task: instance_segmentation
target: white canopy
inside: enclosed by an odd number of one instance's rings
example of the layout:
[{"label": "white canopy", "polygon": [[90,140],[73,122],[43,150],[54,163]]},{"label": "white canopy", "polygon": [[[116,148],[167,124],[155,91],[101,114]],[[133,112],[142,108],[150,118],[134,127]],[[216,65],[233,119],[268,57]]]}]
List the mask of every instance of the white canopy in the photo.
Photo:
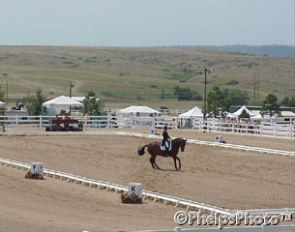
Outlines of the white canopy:
[{"label": "white canopy", "polygon": [[126,115],[143,116],[148,116],[152,114],[155,115],[160,115],[160,112],[151,108],[147,106],[130,106],[128,107],[117,111],[118,116],[119,115]]},{"label": "white canopy", "polygon": [[0,107],[2,107],[6,104],[4,102],[0,101]]},{"label": "white canopy", "polygon": [[50,100],[43,103],[42,105],[46,107],[59,106],[78,106],[78,107],[83,105],[83,104],[71,98],[65,96],[61,96]]},{"label": "white canopy", "polygon": [[281,111],[281,116],[284,117],[295,117],[295,113],[294,113],[291,111]]},{"label": "white canopy", "polygon": [[253,117],[258,116],[251,111],[245,106],[243,106],[235,112],[230,115],[235,115],[233,116],[239,117],[242,113],[244,110],[245,110],[247,114],[251,117]]},{"label": "white canopy", "polygon": [[[85,98],[84,96],[82,97],[81,95],[80,97],[72,96],[70,99],[74,100],[78,102],[83,103],[83,102]],[[97,98],[97,100],[98,100],[98,99]]]},{"label": "white canopy", "polygon": [[203,115],[202,110],[198,107],[196,106],[190,110],[179,115],[178,116],[178,117],[183,118],[190,118],[203,117]]},{"label": "white canopy", "polygon": [[233,115],[233,114],[229,112],[225,112],[225,116],[228,118],[234,119],[232,118],[236,118],[239,116]]}]

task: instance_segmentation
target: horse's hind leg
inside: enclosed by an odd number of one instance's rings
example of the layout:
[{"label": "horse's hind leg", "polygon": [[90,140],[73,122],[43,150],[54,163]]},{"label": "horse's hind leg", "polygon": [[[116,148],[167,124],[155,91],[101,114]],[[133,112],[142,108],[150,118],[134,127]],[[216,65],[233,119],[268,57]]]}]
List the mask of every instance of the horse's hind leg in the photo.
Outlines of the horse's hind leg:
[{"label": "horse's hind leg", "polygon": [[151,157],[150,160],[151,164],[154,169],[162,169],[156,164],[155,160],[156,161],[155,157]]},{"label": "horse's hind leg", "polygon": [[156,168],[154,165],[154,158],[152,157],[149,159],[151,164],[154,169]]},{"label": "horse's hind leg", "polygon": [[155,159],[155,157],[151,157],[150,160],[150,162],[153,168],[156,169],[160,169],[160,167],[156,164]]}]

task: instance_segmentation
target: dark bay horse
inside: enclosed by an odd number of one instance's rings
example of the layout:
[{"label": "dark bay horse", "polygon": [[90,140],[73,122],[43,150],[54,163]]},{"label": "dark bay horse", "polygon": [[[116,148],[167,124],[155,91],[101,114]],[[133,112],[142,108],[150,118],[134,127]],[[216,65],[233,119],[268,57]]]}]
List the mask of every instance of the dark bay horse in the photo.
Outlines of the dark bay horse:
[{"label": "dark bay horse", "polygon": [[[169,157],[171,156],[173,158],[176,171],[181,169],[181,162],[177,155],[179,151],[180,148],[182,153],[183,152],[185,148],[186,142],[188,140],[181,138],[176,138],[171,141],[172,143],[172,148],[169,155],[167,152],[160,149],[160,142],[154,142],[150,143],[138,148],[138,155],[142,156],[145,152],[146,151],[144,151],[147,146],[147,148],[148,153],[151,155],[150,162],[151,164],[154,169],[160,169],[160,168],[156,163],[156,156]],[[177,160],[179,165],[177,166],[176,160]]]}]

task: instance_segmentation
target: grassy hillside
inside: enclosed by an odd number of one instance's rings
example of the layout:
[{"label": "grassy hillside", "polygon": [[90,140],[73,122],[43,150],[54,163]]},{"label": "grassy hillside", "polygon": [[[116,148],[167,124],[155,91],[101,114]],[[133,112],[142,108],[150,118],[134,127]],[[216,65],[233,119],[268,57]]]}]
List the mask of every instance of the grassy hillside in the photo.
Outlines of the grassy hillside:
[{"label": "grassy hillside", "polygon": [[280,100],[287,96],[293,96],[295,92],[295,66],[294,59],[243,55],[218,52],[193,48],[120,48],[86,47],[48,47],[0,46],[0,84],[6,93],[6,84],[8,84],[8,96],[10,105],[15,104],[16,100],[36,92],[37,88],[41,88],[48,99],[61,95],[69,95],[69,82],[71,81],[74,85],[72,92],[75,96],[84,96],[90,89],[106,102],[107,107],[120,107],[132,104],[142,104],[156,107],[163,106],[179,108],[187,108],[197,104],[202,107],[202,102],[195,102],[191,101],[181,102],[177,101],[173,95],[174,87],[189,87],[203,96],[204,82],[204,74],[199,74],[205,65],[214,71],[208,75],[208,90],[217,85],[223,88],[236,88],[245,90],[249,93],[249,97],[253,99],[254,76],[259,77],[259,99],[261,100],[269,93],[275,93]]}]

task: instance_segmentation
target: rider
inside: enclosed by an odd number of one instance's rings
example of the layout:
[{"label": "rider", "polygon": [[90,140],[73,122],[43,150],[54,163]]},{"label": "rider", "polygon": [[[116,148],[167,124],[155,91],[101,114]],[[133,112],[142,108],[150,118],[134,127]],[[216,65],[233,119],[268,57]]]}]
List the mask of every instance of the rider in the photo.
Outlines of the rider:
[{"label": "rider", "polygon": [[171,141],[169,140],[172,138],[168,135],[167,128],[168,130],[167,126],[164,126],[164,130],[162,134],[163,137],[162,142],[162,146],[164,146],[166,150],[166,152],[170,155],[171,155],[169,149]]}]

